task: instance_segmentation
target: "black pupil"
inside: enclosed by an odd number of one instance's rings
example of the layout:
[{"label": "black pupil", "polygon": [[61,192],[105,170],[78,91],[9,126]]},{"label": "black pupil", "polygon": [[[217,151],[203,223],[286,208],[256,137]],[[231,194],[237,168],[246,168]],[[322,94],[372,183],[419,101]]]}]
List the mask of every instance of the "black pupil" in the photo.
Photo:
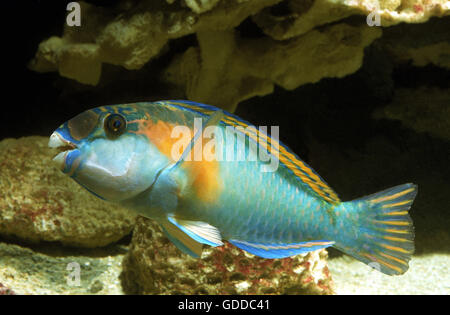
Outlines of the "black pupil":
[{"label": "black pupil", "polygon": [[121,121],[119,119],[115,119],[117,120],[114,120],[113,125],[114,129],[119,129],[121,125]]}]

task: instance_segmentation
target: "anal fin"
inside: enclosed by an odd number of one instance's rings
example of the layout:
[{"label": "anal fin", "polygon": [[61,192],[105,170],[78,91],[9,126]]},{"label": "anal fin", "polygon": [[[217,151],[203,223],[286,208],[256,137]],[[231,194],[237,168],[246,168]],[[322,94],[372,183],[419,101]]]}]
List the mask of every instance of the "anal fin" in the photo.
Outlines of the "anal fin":
[{"label": "anal fin", "polygon": [[311,241],[298,243],[286,244],[269,244],[255,243],[238,240],[230,240],[230,243],[250,253],[260,257],[267,258],[283,258],[292,256],[328,247],[333,245],[335,243],[333,241],[323,240]]}]

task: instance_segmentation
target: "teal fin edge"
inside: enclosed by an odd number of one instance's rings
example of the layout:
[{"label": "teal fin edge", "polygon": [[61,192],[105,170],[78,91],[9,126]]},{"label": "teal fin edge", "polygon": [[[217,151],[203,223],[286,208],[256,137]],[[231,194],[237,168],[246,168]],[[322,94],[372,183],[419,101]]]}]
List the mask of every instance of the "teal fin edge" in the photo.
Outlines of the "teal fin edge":
[{"label": "teal fin edge", "polygon": [[193,233],[187,229],[183,226],[177,223],[174,218],[170,217],[168,217],[169,222],[176,226],[177,227],[191,238],[197,242],[203,244],[209,245],[215,247],[223,245],[224,244],[220,244],[212,242],[201,237]]},{"label": "teal fin edge", "polygon": [[201,256],[191,250],[175,237],[170,234],[163,225],[162,227],[163,231],[165,234],[174,245],[184,253],[190,255],[191,257],[198,258]]},{"label": "teal fin edge", "polygon": [[320,249],[332,246],[334,242],[326,240],[311,241],[292,244],[268,244],[254,243],[237,240],[229,240],[229,242],[241,249],[242,249],[250,253],[263,258],[284,258]]}]

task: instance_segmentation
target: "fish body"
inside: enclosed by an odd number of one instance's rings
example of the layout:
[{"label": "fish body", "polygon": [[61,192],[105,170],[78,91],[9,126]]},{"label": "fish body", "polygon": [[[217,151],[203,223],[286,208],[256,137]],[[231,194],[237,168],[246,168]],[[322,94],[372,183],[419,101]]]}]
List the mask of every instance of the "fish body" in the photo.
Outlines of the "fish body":
[{"label": "fish body", "polygon": [[408,262],[414,250],[412,221],[407,213],[417,193],[417,186],[408,183],[352,201],[342,202],[337,195],[317,173],[277,139],[236,116],[212,106],[186,101],[162,101],[149,103],[138,103],[98,107],[82,113],[60,126],[51,136],[49,146],[67,149],[54,158],[65,173],[98,197],[121,204],[160,223],[168,238],[184,252],[194,256],[200,257],[203,244],[220,247],[225,240],[253,254],[267,258],[281,258],[332,246],[387,274],[403,274],[408,268]]}]

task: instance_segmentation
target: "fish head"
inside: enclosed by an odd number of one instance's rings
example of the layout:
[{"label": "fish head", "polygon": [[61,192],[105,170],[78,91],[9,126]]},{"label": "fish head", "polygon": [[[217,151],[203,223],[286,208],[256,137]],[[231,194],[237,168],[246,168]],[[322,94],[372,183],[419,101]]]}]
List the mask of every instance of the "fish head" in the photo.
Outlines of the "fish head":
[{"label": "fish head", "polygon": [[145,112],[137,108],[129,108],[119,105],[95,108],[85,111],[64,123],[51,134],[48,147],[56,148],[62,151],[52,159],[62,171],[71,177],[82,186],[95,195],[103,199],[116,202],[126,200],[135,196],[149,188],[155,180],[160,169],[167,164],[167,160],[152,144],[145,135],[139,134],[137,124],[132,122],[145,118]]}]

